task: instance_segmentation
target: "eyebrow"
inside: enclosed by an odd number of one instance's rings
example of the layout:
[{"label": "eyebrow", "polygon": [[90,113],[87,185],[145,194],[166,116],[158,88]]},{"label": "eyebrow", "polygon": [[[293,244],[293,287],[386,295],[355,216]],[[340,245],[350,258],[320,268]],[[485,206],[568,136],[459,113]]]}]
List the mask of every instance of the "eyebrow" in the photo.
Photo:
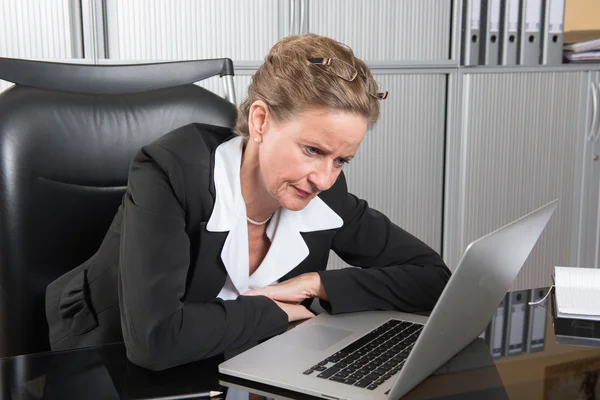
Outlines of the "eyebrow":
[{"label": "eyebrow", "polygon": [[[325,146],[314,141],[309,139],[304,139],[306,140],[303,140],[306,144],[312,147],[314,147],[318,149],[322,152],[327,155],[329,155],[333,152],[331,150]],[[354,158],[355,154],[350,154],[352,155],[344,156],[339,157],[348,160]]]}]

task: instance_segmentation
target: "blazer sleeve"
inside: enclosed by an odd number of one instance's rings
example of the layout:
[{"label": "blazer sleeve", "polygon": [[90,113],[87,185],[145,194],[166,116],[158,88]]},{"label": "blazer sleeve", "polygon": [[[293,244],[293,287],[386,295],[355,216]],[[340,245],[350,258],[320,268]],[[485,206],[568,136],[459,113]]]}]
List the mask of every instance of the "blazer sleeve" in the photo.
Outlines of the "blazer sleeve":
[{"label": "blazer sleeve", "polygon": [[385,215],[369,207],[366,202],[347,192],[345,181],[341,174],[341,185],[344,198],[342,209],[344,224],[334,237],[332,243],[332,249],[347,263],[361,268],[348,268],[340,270],[329,270],[319,272],[323,285],[328,297],[328,302],[321,301],[322,306],[331,313],[340,313],[373,310],[393,310],[407,312],[419,312],[432,310],[450,277],[451,273],[438,253],[423,242],[391,222]]},{"label": "blazer sleeve", "polygon": [[176,157],[166,148],[153,144],[142,149],[135,157],[130,168],[128,185],[124,200],[124,210],[120,250],[119,291],[122,330],[128,357],[133,363],[152,370],[160,370],[205,358],[258,341],[282,332],[287,328],[287,315],[271,300],[262,296],[241,296],[234,300],[223,301],[219,299],[206,303],[189,303],[185,301],[186,281],[190,264],[190,241],[185,229],[185,188],[182,169]]}]

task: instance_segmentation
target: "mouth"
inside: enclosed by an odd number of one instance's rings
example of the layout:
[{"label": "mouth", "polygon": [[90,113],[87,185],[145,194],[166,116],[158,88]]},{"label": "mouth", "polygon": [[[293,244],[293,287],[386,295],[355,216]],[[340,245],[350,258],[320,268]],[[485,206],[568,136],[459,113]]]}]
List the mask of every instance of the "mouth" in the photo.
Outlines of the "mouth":
[{"label": "mouth", "polygon": [[311,196],[312,193],[310,192],[305,191],[298,188],[294,186],[299,196],[303,198],[307,198]]}]

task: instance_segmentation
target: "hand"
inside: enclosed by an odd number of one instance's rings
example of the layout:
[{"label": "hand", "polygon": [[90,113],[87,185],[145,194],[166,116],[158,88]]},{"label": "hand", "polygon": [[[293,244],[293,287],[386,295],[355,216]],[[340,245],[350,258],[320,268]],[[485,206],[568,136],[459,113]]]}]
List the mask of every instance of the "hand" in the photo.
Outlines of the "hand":
[{"label": "hand", "polygon": [[285,303],[274,301],[288,316],[288,322],[292,322],[300,320],[309,319],[314,317],[315,315],[311,312],[305,307],[301,305]]},{"label": "hand", "polygon": [[250,290],[244,293],[245,296],[253,296],[260,295],[268,297],[276,301],[288,303],[298,304],[306,299],[317,297],[324,300],[328,300],[327,296],[323,287],[319,274],[315,272],[311,273],[306,273],[277,284],[268,286],[260,289]]}]

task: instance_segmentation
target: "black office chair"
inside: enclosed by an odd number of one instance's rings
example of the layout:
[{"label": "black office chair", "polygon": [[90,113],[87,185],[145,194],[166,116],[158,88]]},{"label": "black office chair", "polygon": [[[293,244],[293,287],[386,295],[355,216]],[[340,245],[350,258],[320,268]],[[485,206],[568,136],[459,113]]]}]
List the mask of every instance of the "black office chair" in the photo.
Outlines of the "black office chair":
[{"label": "black office chair", "polygon": [[[56,63],[0,58],[0,79],[17,84],[0,94],[0,357],[50,350],[44,307],[45,288],[50,282],[87,259],[96,251],[119,205],[126,186],[129,163],[137,149],[175,128],[195,122],[232,128],[236,115],[233,93],[233,63],[227,59],[132,65],[89,65]],[[229,101],[192,83],[216,75],[223,77]]]}]

